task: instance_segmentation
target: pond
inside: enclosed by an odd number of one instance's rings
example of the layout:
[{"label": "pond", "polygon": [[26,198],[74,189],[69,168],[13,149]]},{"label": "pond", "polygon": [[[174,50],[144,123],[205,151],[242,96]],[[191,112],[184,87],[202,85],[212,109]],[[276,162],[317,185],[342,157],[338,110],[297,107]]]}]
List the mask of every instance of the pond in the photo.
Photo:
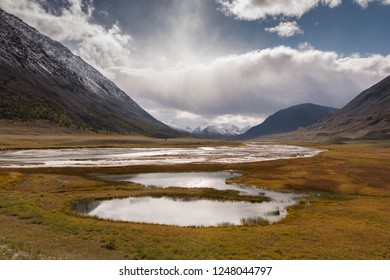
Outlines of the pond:
[{"label": "pond", "polygon": [[278,192],[232,183],[227,184],[226,180],[239,175],[230,171],[223,171],[219,172],[199,172],[177,173],[147,173],[130,175],[100,175],[101,178],[114,181],[126,181],[141,184],[148,188],[166,188],[170,187],[193,188],[211,188],[219,190],[233,190],[238,191],[240,195],[265,196],[270,200],[265,202],[228,201],[204,199],[194,199],[163,197],[134,197],[106,200],[96,200],[78,201],[73,204],[72,210],[80,214],[111,220],[150,223],[183,226],[197,226],[202,227],[207,226],[238,225],[254,223],[273,223],[279,221],[287,215],[287,207],[296,204],[298,196],[295,194]]},{"label": "pond", "polygon": [[241,146],[196,147],[192,148],[91,148],[59,149],[42,149],[12,150],[0,151],[0,168],[19,168],[54,167],[92,167],[96,166],[101,167],[139,165],[159,165],[193,163],[242,163],[271,160],[310,157],[315,156],[324,150],[296,146],[284,145],[266,145],[259,143],[248,143]]}]

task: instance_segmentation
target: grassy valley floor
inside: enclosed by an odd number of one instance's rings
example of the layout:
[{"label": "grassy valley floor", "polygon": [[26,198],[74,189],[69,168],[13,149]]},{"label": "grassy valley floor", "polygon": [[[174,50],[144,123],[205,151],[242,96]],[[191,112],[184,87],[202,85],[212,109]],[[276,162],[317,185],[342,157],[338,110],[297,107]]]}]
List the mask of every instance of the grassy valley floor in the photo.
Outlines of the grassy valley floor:
[{"label": "grassy valley floor", "polygon": [[[373,142],[336,145],[305,145],[327,149],[327,151],[313,158],[282,160],[244,164],[194,164],[163,166],[141,166],[110,168],[94,168],[0,169],[0,259],[390,259],[390,142]],[[299,205],[289,208],[289,214],[281,222],[270,225],[262,225],[198,228],[108,221],[78,216],[68,210],[74,200],[89,198],[102,198],[145,195],[151,192],[136,184],[102,181],[93,177],[90,173],[124,173],[178,171],[211,171],[230,169],[241,171],[242,176],[234,180],[248,185],[307,194],[300,201]],[[113,145],[110,141],[94,140],[99,145],[103,142],[109,146],[130,146],[139,145],[156,146],[167,145],[165,140],[155,140],[134,143],[119,136]],[[174,195],[178,191],[180,196],[214,196],[204,190],[164,189],[156,195]],[[197,145],[199,140],[170,140],[170,146]],[[34,142],[36,146],[53,146],[54,142],[48,145],[43,138],[42,142]],[[79,141],[76,146],[91,146]],[[22,141],[19,147],[26,148],[26,142]],[[13,142],[13,148],[17,148],[19,142]],[[225,193],[225,198],[229,198],[230,193]],[[214,145],[223,143],[209,142]]]}]

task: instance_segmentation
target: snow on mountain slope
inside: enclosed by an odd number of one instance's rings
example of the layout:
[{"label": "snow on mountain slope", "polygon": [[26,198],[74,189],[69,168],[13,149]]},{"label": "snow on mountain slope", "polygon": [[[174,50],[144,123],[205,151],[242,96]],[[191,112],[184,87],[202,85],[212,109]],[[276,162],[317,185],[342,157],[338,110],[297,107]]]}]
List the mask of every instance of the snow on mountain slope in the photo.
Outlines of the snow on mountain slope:
[{"label": "snow on mountain slope", "polygon": [[137,134],[162,137],[179,135],[179,133],[157,120],[143,109],[112,82],[91,66],[60,43],[42,34],[16,17],[0,9],[0,119],[20,121],[47,120],[58,125],[98,131],[104,131],[128,134]]},{"label": "snow on mountain slope", "polygon": [[241,131],[237,126],[233,124],[224,123],[221,123],[217,124],[203,124],[196,128],[193,132],[195,134],[203,135],[208,136],[233,136],[238,135],[242,132]]}]

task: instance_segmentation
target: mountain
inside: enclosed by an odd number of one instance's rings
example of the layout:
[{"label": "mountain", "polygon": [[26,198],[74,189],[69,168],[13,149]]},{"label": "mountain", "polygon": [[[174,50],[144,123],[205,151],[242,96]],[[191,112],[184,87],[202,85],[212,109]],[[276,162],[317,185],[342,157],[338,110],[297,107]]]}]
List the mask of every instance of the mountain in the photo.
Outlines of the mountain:
[{"label": "mountain", "polygon": [[240,130],[240,134],[242,134],[246,132],[251,128],[253,127],[249,125],[246,126]]},{"label": "mountain", "polygon": [[194,134],[201,134],[201,132],[209,126],[211,125],[207,123],[202,123],[201,125],[196,128],[192,131]]},{"label": "mountain", "polygon": [[22,121],[45,120],[60,126],[126,134],[138,134],[159,137],[177,136],[178,132],[160,122],[145,111],[126,94],[113,83],[79,57],[74,55],[60,43],[45,36],[16,17],[7,13],[0,8],[0,119],[16,121]]},{"label": "mountain", "polygon": [[322,106],[309,103],[297,105],[276,112],[276,113],[270,116],[262,123],[249,129],[247,132],[240,135],[237,138],[242,140],[255,138],[266,135],[276,134],[289,132],[305,127],[309,126],[317,122],[322,119],[328,115],[333,113],[339,110],[335,108]]},{"label": "mountain", "polygon": [[193,131],[194,134],[203,135],[203,136],[220,137],[231,137],[239,135],[241,131],[236,125],[232,124],[225,123],[222,123],[218,124],[203,124],[195,129]]},{"label": "mountain", "polygon": [[189,133],[192,133],[192,129],[189,127],[188,126],[184,128],[177,124],[171,120],[163,120],[162,122],[168,126],[178,131]]},{"label": "mountain", "polygon": [[315,132],[319,136],[341,137],[359,139],[390,139],[390,75],[388,77],[369,88],[365,90],[336,113],[331,115],[308,129],[304,132]]}]

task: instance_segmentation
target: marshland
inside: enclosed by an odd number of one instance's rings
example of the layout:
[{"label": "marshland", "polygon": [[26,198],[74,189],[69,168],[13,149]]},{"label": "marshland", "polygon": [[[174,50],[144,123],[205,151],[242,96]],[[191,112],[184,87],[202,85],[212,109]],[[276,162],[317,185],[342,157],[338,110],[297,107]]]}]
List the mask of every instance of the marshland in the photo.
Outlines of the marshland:
[{"label": "marshland", "polygon": [[[319,154],[309,157],[235,163],[211,162],[151,165],[70,167],[0,168],[0,258],[5,259],[388,259],[390,255],[390,202],[389,141],[377,142],[354,142],[339,144],[324,144],[292,143],[298,146],[323,150]],[[182,226],[145,222],[119,221],[77,214],[72,209],[72,205],[81,201],[103,201],[122,198],[143,198],[220,202],[261,204],[268,196],[242,194],[232,189],[216,189],[207,187],[185,188],[179,186],[165,187],[145,187],[142,183],[115,179],[138,174],[187,174],[222,173],[232,169],[235,175],[225,181],[229,185],[234,184],[294,195],[296,202],[286,208],[286,215],[276,222],[270,223],[262,219],[250,218],[238,225],[227,222],[214,226]],[[160,147],[183,148],[237,146],[242,147],[243,143],[216,140],[182,139],[159,140],[153,139],[110,136],[111,142],[104,136],[94,138],[90,136],[80,137],[76,146],[64,136],[54,136],[48,137],[38,136],[40,141],[31,141],[31,148],[118,147],[133,148]],[[26,142],[9,140],[2,143],[2,148],[10,149],[27,148]],[[51,145],[52,137],[56,138],[56,146]]]}]

